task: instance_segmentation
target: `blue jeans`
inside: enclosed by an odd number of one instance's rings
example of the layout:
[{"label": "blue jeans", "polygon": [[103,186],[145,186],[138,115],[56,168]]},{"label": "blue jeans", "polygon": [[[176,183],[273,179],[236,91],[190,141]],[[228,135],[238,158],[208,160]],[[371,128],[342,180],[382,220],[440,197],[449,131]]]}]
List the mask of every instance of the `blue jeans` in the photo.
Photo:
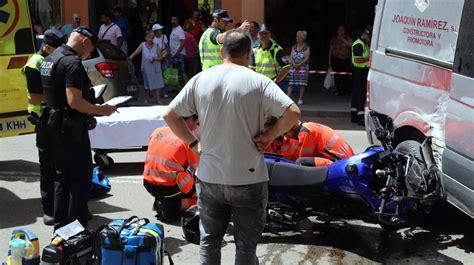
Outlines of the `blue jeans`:
[{"label": "blue jeans", "polygon": [[199,180],[196,186],[198,201],[198,207],[200,215],[200,247],[199,251],[200,259],[200,264],[213,265],[221,263],[221,251],[222,241],[228,226],[231,215],[233,215],[234,235],[236,247],[235,264],[249,265],[258,264],[258,260],[256,256],[256,248],[261,236],[266,220],[266,207],[268,199],[268,182],[263,182],[249,185],[237,186],[233,186],[207,183]]}]

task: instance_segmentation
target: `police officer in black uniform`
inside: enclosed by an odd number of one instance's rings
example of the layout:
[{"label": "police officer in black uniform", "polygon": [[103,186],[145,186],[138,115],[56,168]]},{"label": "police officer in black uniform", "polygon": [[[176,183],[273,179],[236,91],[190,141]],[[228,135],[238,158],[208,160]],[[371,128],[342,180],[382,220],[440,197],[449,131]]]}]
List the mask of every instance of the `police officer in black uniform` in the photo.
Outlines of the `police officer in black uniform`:
[{"label": "police officer in black uniform", "polygon": [[90,88],[91,84],[81,61],[89,56],[95,48],[97,37],[87,27],[77,27],[70,35],[67,43],[58,48],[49,56],[43,62],[40,69],[44,90],[44,94],[49,111],[47,126],[48,132],[48,137],[53,143],[54,162],[56,167],[56,173],[54,207],[54,216],[55,230],[77,219],[86,228],[88,211],[87,198],[92,176],[92,161],[88,131],[90,118],[89,114],[108,116],[116,111],[116,107],[107,105],[94,105]]},{"label": "police officer in black uniform", "polygon": [[30,115],[28,118],[35,126],[36,138],[36,145],[38,149],[40,172],[40,186],[43,210],[44,214],[43,219],[44,224],[49,225],[54,225],[53,215],[54,211],[54,193],[55,169],[53,157],[52,148],[45,135],[45,131],[47,115],[41,115],[45,113],[45,108],[41,109],[41,105],[44,101],[43,88],[40,72],[40,66],[46,56],[52,53],[58,47],[64,44],[66,40],[66,36],[59,30],[55,29],[48,29],[44,34],[43,41],[43,45],[40,51],[29,59],[27,63],[22,70],[25,75],[29,97],[28,111]]}]

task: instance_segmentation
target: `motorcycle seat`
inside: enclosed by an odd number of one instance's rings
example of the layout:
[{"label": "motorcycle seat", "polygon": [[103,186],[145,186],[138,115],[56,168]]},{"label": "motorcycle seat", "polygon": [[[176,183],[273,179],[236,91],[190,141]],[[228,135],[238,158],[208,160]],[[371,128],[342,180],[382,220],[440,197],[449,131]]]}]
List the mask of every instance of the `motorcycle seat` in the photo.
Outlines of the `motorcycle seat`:
[{"label": "motorcycle seat", "polygon": [[267,165],[269,173],[269,186],[270,190],[279,191],[305,191],[312,190],[310,191],[323,190],[327,179],[328,167],[311,167],[288,163],[274,162],[267,162]]}]

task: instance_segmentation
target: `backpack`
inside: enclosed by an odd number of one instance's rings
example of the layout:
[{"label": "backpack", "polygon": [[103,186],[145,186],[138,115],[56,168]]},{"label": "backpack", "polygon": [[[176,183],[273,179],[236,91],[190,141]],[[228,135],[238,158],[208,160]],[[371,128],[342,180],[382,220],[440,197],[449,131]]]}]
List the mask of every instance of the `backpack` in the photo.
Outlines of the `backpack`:
[{"label": "backpack", "polygon": [[168,254],[169,264],[174,264],[168,252],[164,250],[164,234],[163,225],[151,223],[145,218],[141,219],[136,216],[133,216],[125,220],[123,219],[113,220],[107,225],[99,227],[96,233],[96,237],[100,238],[100,253],[95,253],[104,265],[110,264],[119,265],[136,265],[140,264],[155,265],[159,265],[163,264],[163,255]]},{"label": "backpack", "polygon": [[110,179],[109,181],[108,177],[104,176],[103,171],[98,166],[93,169],[92,180],[91,186],[88,192],[88,195],[89,199],[94,198],[101,197],[103,196],[111,190]]}]

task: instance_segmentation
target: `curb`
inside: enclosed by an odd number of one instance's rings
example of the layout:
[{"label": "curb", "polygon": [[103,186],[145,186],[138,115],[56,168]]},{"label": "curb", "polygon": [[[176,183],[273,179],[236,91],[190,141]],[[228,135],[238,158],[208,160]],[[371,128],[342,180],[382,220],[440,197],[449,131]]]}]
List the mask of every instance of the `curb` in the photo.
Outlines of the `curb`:
[{"label": "curb", "polygon": [[312,109],[301,109],[301,116],[306,117],[310,116],[311,117],[331,118],[345,118],[349,119],[350,117],[350,112],[346,111],[323,110]]}]

